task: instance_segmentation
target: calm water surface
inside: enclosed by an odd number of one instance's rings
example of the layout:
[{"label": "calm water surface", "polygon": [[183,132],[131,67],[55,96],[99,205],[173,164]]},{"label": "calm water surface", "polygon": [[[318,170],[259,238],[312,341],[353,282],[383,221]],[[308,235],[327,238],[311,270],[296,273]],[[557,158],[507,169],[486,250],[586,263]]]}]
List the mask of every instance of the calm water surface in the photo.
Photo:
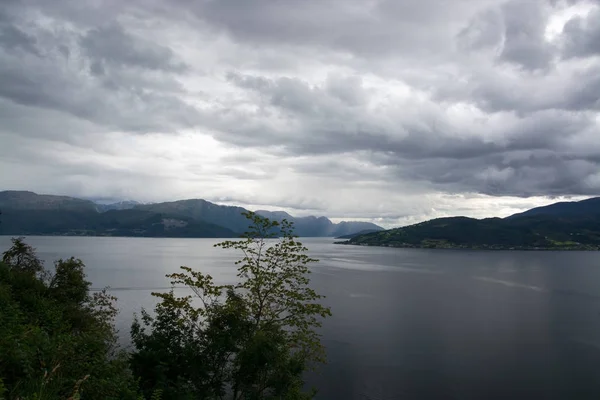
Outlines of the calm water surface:
[{"label": "calm water surface", "polygon": [[[318,399],[593,399],[600,399],[600,252],[498,252],[396,249],[332,245],[333,239],[305,239],[305,243],[321,262],[313,267],[312,284],[326,299],[334,314],[323,326],[323,338],[330,362],[308,379],[319,388]],[[169,284],[164,275],[186,265],[212,274],[219,283],[235,283],[234,252],[212,248],[216,240],[207,239],[76,238],[66,237],[30,237],[26,241],[36,247],[40,256],[49,263],[58,258],[75,256],[86,262],[89,279],[95,288],[110,286],[119,299],[120,314],[118,324],[125,342],[133,313],[143,307],[152,308],[154,301],[150,293],[168,289]],[[0,237],[0,251],[9,247],[9,237]]]}]

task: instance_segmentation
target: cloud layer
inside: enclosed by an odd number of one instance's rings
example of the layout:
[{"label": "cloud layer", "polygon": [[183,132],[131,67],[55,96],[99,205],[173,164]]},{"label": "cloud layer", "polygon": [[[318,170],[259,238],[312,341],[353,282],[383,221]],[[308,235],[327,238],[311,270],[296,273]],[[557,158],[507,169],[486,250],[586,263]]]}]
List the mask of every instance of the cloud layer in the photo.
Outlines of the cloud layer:
[{"label": "cloud layer", "polygon": [[600,196],[600,4],[593,0],[474,1],[312,0],[298,1],[238,0],[135,0],[124,2],[5,0],[0,15],[0,189],[25,189],[102,199],[168,200],[191,197],[260,208],[285,209],[296,214],[323,214],[338,218],[376,219],[389,226],[445,215],[504,215],[560,197]]}]

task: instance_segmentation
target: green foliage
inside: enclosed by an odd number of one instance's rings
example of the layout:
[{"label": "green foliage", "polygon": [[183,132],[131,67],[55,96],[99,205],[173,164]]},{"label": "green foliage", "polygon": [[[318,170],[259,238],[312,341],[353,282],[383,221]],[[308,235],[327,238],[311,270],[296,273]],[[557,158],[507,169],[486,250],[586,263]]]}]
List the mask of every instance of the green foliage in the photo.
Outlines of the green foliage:
[{"label": "green foliage", "polygon": [[4,380],[0,379],[0,400],[5,400],[6,392],[6,388],[3,383],[3,381]]},{"label": "green foliage", "polygon": [[29,235],[33,234],[48,235],[113,236],[156,237],[235,237],[239,235],[228,229],[211,223],[175,214],[164,214],[139,209],[113,210],[102,213],[94,211],[62,210],[24,210],[8,208],[4,210],[2,225],[0,223],[0,234],[8,234]]},{"label": "green foliage", "polygon": [[32,275],[40,275],[44,270],[43,263],[36,257],[34,249],[29,245],[24,242],[23,238],[12,238],[12,247],[3,253],[2,262],[11,269]]},{"label": "green foliage", "polygon": [[36,257],[34,250],[20,239],[13,239],[13,246],[5,252],[0,267],[0,371],[1,387],[7,399],[40,399],[77,398],[82,396],[86,399],[136,399],[135,381],[128,370],[126,355],[117,350],[113,320],[116,314],[114,299],[104,291],[89,295],[90,283],[85,279],[84,264],[78,259],[57,260],[53,275],[44,270],[42,262]]},{"label": "green foliage", "polygon": [[309,264],[316,261],[305,254],[307,249],[293,236],[293,225],[286,221],[274,222],[248,211],[246,215],[252,225],[242,240],[224,242],[217,245],[223,248],[239,250],[244,256],[237,262],[240,281],[237,285],[216,285],[211,276],[182,266],[182,272],[168,275],[174,285],[184,285],[191,289],[192,295],[177,298],[173,291],[153,294],[161,299],[152,317],[145,310],[132,326],[132,337],[135,348],[131,363],[134,373],[139,376],[142,390],[148,397],[154,390],[160,390],[164,399],[200,398],[205,399],[307,399],[313,396],[314,392],[303,393],[302,372],[325,360],[325,353],[317,332],[323,318],[330,315],[330,309],[319,304],[321,297],[309,287]]},{"label": "green foliage", "polygon": [[549,215],[525,215],[511,217],[504,219],[497,218],[477,219],[462,217],[440,218],[409,226],[357,236],[350,239],[348,243],[353,244],[398,247],[448,248],[516,249],[525,249],[596,250],[600,249],[600,217],[592,215],[585,217],[568,217],[561,218]]},{"label": "green foliage", "polygon": [[220,248],[239,250],[244,256],[237,262],[240,281],[238,285],[216,285],[211,276],[181,266],[181,272],[168,275],[174,285],[184,285],[191,289],[192,295],[177,298],[174,291],[153,294],[161,299],[152,315],[143,310],[132,326],[133,354],[128,355],[117,349],[114,321],[117,311],[114,306],[115,299],[106,290],[91,294],[83,262],[74,258],[55,261],[53,273],[47,271],[33,249],[20,238],[13,239],[13,246],[4,253],[0,265],[0,399],[133,399],[233,399],[237,400],[280,399],[310,399],[315,391],[304,392],[303,373],[326,359],[317,331],[323,318],[330,315],[330,310],[318,303],[322,297],[309,287],[309,264],[316,261],[305,254],[307,250],[294,236],[292,224],[285,221],[275,223],[253,213],[245,213],[253,227],[242,240],[219,243]]},{"label": "green foliage", "polygon": [[[318,261],[305,254],[308,249],[301,244],[293,234],[293,225],[285,220],[280,223],[271,221],[254,213],[246,213],[247,217],[251,220],[253,229],[245,235],[245,239],[240,241],[226,241],[216,246],[240,250],[244,256],[238,263],[238,277],[243,280],[235,288],[241,290],[241,298],[249,308],[250,315],[256,326],[286,326],[285,332],[289,343],[297,350],[305,354],[309,360],[323,361],[323,350],[315,329],[321,326],[320,319],[330,315],[330,310],[317,302],[322,297],[309,287],[309,264]],[[273,244],[268,240],[279,234],[282,238]]]}]

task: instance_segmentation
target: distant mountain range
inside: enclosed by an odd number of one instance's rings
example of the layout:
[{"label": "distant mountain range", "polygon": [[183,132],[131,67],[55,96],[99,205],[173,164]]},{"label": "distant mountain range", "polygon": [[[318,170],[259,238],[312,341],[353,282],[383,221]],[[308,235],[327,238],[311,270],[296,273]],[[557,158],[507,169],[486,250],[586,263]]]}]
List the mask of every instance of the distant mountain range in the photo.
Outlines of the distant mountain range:
[{"label": "distant mountain range", "polygon": [[[242,214],[246,209],[239,207],[218,205],[201,199],[195,199],[149,204],[144,204],[128,201],[111,204],[98,204],[88,200],[64,196],[42,195],[26,191],[0,191],[0,235],[61,235],[106,236],[175,237],[203,237],[224,238],[237,237],[248,229],[248,221]],[[346,235],[368,229],[377,231],[384,229],[374,224],[363,222],[341,222],[337,224],[324,217],[294,217],[284,212],[259,211],[258,213],[271,219],[279,221],[285,218],[294,223],[296,235],[325,237]]]},{"label": "distant mountain range", "polygon": [[107,204],[96,203],[97,210],[100,212],[104,212],[112,210],[124,210],[131,209],[139,205],[141,205],[141,203],[134,201],[123,201],[119,202]]},{"label": "distant mountain range", "polygon": [[257,214],[264,216],[272,220],[280,221],[286,219],[294,223],[295,228],[298,232],[302,232],[302,236],[311,236],[316,237],[320,236],[335,237],[351,234],[366,230],[379,231],[384,229],[372,223],[365,222],[349,221],[343,221],[339,223],[332,223],[328,218],[322,217],[316,217],[312,216],[299,218],[294,217],[284,212],[274,212],[258,210]]},{"label": "distant mountain range", "polygon": [[463,217],[439,218],[409,226],[355,236],[344,242],[339,242],[345,244],[394,247],[435,248],[502,249],[584,250],[600,250],[600,197],[576,202],[562,202],[543,207],[534,208],[525,212],[513,215],[503,219],[499,218],[476,219]]},{"label": "distant mountain range", "polygon": [[363,235],[375,232],[377,232],[380,230],[367,229],[365,229],[358,232],[347,234],[336,237],[336,239],[349,239],[353,238],[357,236]]}]

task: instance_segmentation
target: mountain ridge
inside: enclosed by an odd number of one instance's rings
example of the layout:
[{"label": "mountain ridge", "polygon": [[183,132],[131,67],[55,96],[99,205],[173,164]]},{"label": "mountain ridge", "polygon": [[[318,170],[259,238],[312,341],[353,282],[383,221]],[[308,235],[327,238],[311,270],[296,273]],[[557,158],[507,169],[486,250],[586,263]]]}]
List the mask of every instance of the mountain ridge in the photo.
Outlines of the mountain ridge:
[{"label": "mountain ridge", "polygon": [[[190,199],[159,203],[145,204],[129,201],[103,205],[86,200],[73,197],[38,194],[28,191],[0,191],[0,209],[3,213],[0,234],[15,235],[88,235],[121,236],[184,237],[236,237],[248,229],[248,221],[241,213],[249,210],[241,207],[215,204],[203,199]],[[295,223],[295,233],[300,236],[335,236],[337,232],[360,231],[365,226],[378,230],[384,229],[374,224],[352,221],[335,224],[325,217],[294,217],[284,212],[271,212],[259,210],[264,216],[270,216],[279,221],[285,217]]]},{"label": "mountain ridge", "polygon": [[0,209],[7,208],[13,208],[25,210],[28,209],[55,209],[68,210],[91,211],[97,210],[97,204],[91,201],[68,196],[63,196],[39,194],[29,191],[24,191],[9,190],[5,191],[0,191]]},{"label": "mountain ridge", "polygon": [[104,204],[100,203],[95,203],[97,204],[97,208],[99,212],[106,212],[112,210],[124,210],[133,208],[138,205],[141,205],[142,203],[135,201],[127,200],[125,201],[121,201],[113,203]]},{"label": "mountain ridge", "polygon": [[512,250],[516,249],[529,250],[600,250],[600,197],[576,202],[563,202],[536,208],[504,218],[493,218],[477,219],[465,217],[454,217],[438,218],[407,226],[356,236],[339,244],[413,248],[476,249]]},{"label": "mountain ridge", "polygon": [[512,219],[520,217],[542,215],[564,216],[574,217],[579,216],[600,215],[600,197],[596,197],[583,200],[566,202],[558,202],[546,206],[536,207],[526,211],[509,216],[507,219]]}]

